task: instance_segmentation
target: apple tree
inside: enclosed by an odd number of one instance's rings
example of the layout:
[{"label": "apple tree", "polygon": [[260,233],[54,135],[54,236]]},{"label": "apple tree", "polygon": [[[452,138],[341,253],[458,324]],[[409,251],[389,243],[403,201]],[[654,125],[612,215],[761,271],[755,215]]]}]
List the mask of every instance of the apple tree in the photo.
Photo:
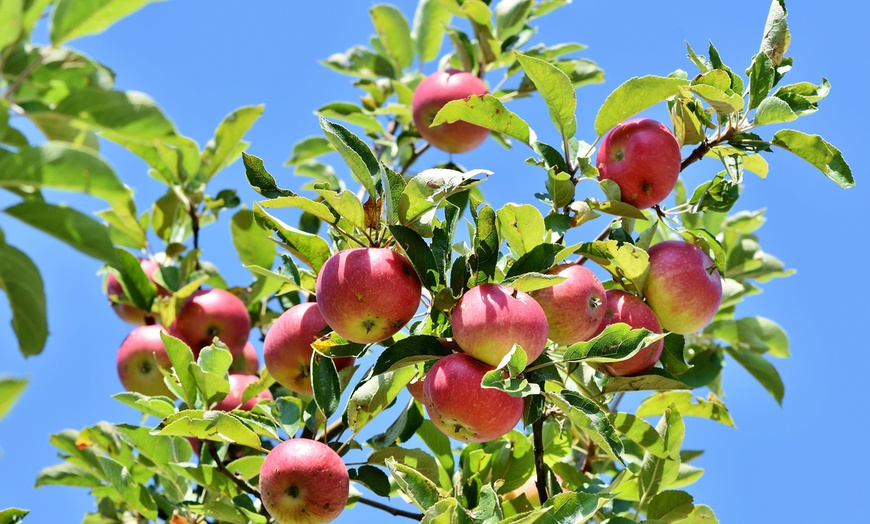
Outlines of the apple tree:
[{"label": "apple tree", "polygon": [[[329,56],[323,63],[360,89],[359,103],[327,102],[316,111],[322,133],[296,141],[289,164],[306,181],[298,188],[283,187],[243,139],[264,109],[244,106],[222,119],[205,147],[182,135],[147,95],[114,89],[112,70],[64,46],[71,39],[100,31],[148,2],[36,1],[3,2],[0,14],[4,111],[0,111],[0,180],[21,202],[3,211],[105,263],[104,287],[119,319],[136,324],[118,352],[119,379],[126,390],[113,397],[143,415],[140,425],[100,423],[50,436],[63,461],[42,470],[35,484],[89,488],[97,506],[84,522],[329,522],[358,503],[427,523],[638,522],[716,522],[714,513],[686,490],[703,472],[691,463],[700,452],[683,448],[687,416],[734,425],[723,398],[723,361],[728,354],[781,403],[785,387],[771,359],[788,356],[788,336],[773,319],[739,314],[739,304],[771,279],[791,274],[759,241],[764,212],[736,210],[746,176],[768,176],[768,156],[775,148],[797,155],[844,189],[855,183],[839,150],[819,136],[779,126],[818,110],[831,85],[784,81],[793,63],[784,1],[773,0],[758,52],[740,69],[729,68],[712,43],[704,55],[688,47],[689,71],[635,77],[616,87],[598,110],[588,136],[579,136],[576,91],[604,79],[602,70],[575,43],[531,44],[537,22],[569,3],[563,0],[420,0],[411,18],[389,3],[371,7],[372,41]],[[431,148],[459,154],[486,140],[525,151],[527,164],[540,168],[540,192],[495,209],[485,199],[487,185],[504,183],[483,165],[426,164]],[[0,272],[22,353],[38,354],[47,336],[43,287],[35,263],[2,239]],[[113,141],[144,160],[165,194],[139,211],[129,188],[99,156],[100,140]],[[226,282],[199,241],[201,229],[228,222],[239,263],[251,273],[247,282]],[[88,192],[110,205],[95,217],[46,201],[41,188]],[[260,197],[246,206],[233,188],[213,188],[213,175],[233,165]],[[533,96],[554,126],[539,134],[509,105]],[[716,176],[688,188],[679,175],[701,160],[722,165]],[[50,19],[51,46],[30,44],[31,30],[43,14]],[[48,139],[39,145],[15,127],[12,116],[28,118]],[[671,120],[661,123],[641,115],[651,107],[666,108]],[[620,407],[628,393],[642,396],[632,411]],[[10,509],[0,517],[17,522],[27,511]],[[249,342],[263,340],[264,367]],[[23,388],[22,382],[2,381],[0,391]]]}]

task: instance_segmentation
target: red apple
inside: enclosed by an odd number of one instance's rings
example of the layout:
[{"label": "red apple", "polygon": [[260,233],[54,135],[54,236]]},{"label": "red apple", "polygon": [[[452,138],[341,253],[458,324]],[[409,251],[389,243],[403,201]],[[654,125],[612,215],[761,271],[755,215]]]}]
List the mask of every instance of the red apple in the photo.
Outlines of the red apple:
[{"label": "red apple", "polygon": [[278,524],[322,524],[330,522],[337,518],[347,503],[349,492],[349,475],[344,463],[337,453],[323,443],[309,439],[295,438],[280,443],[268,453],[260,469],[259,487],[264,507]]},{"label": "red apple", "polygon": [[582,265],[568,263],[554,266],[546,273],[566,277],[564,281],[552,286],[529,293],[545,312],[549,330],[549,338],[558,344],[569,345],[576,342],[589,340],[597,330],[604,313],[605,290],[602,284],[592,271]]},{"label": "red apple", "polygon": [[620,188],[623,201],[641,209],[649,208],[663,201],[675,187],[681,168],[681,158],[680,145],[668,127],[655,120],[643,118],[630,120],[620,123],[609,132],[602,141],[597,156],[597,164],[600,180],[613,180]]},{"label": "red apple", "polygon": [[213,408],[214,410],[225,411],[230,411],[234,409],[239,409],[245,411],[250,411],[260,400],[274,400],[271,392],[267,389],[263,391],[243,404],[242,403],[243,394],[246,387],[250,384],[256,383],[260,377],[251,374],[231,372],[228,377],[230,386],[230,390],[226,397],[217,403]]},{"label": "red apple", "polygon": [[[644,328],[658,334],[662,333],[662,328],[653,310],[644,302],[633,294],[620,290],[611,289],[606,291],[605,306],[605,313],[596,335],[601,333],[608,325],[623,322],[635,329]],[[611,376],[631,376],[643,374],[653,368],[658,361],[664,346],[663,340],[659,340],[641,349],[633,356],[626,360],[615,362],[598,364],[599,371]]]},{"label": "red apple", "polygon": [[250,342],[246,342],[242,354],[234,359],[230,369],[233,371],[242,371],[248,374],[257,375],[259,374],[259,358],[255,348]]},{"label": "red apple", "polygon": [[462,121],[430,127],[436,115],[443,106],[453,100],[463,99],[472,95],[484,95],[489,91],[482,80],[470,72],[454,70],[445,70],[436,72],[428,76],[417,85],[412,101],[412,114],[415,125],[420,135],[435,147],[451,153],[460,153],[469,151],[479,146],[489,134],[488,129]]},{"label": "red apple", "polygon": [[[119,318],[129,323],[136,325],[142,325],[146,323],[146,312],[140,309],[128,301],[124,293],[123,288],[120,282],[113,273],[109,272],[106,278],[106,292],[109,298],[110,305]],[[144,258],[140,258],[140,265],[147,276],[153,281],[153,274],[158,271],[160,266],[156,262]],[[157,288],[158,296],[168,296],[172,293],[158,284]]]},{"label": "red apple", "polygon": [[248,340],[251,328],[251,320],[244,303],[237,296],[223,289],[196,290],[183,304],[171,328],[173,335],[185,342],[197,356],[201,349],[213,343],[213,339],[217,337],[226,345],[234,357],[241,355]]},{"label": "red apple", "polygon": [[513,429],[522,417],[524,404],[523,398],[513,397],[502,391],[481,387],[481,381],[484,375],[495,368],[465,354],[457,353],[443,357],[437,361],[426,375],[423,385],[424,405],[433,424],[449,437],[466,442],[484,442],[499,438]]},{"label": "red apple", "polygon": [[543,309],[533,298],[526,293],[500,284],[482,284],[468,290],[460,299],[453,311],[451,319],[454,340],[464,352],[481,361],[496,367],[516,343],[526,352],[529,364],[539,357],[546,347],[548,335],[547,319]]},{"label": "red apple", "polygon": [[121,344],[117,354],[117,370],[120,381],[126,390],[150,396],[165,396],[175,398],[165,383],[163,375],[158,367],[171,368],[171,362],[161,338],[161,333],[166,331],[164,327],[159,325],[148,325],[134,328]]},{"label": "red apple", "polygon": [[672,332],[682,334],[694,333],[708,325],[718,310],[722,300],[722,280],[713,262],[705,252],[695,245],[681,241],[673,240],[661,242],[652,246],[648,251],[649,257],[649,275],[644,287],[644,295],[649,305],[655,312],[664,328]]},{"label": "red apple", "polygon": [[412,265],[403,255],[386,248],[355,248],[341,251],[331,256],[322,267],[316,279],[316,296],[321,314],[331,328],[347,340],[363,344],[379,342],[390,337],[402,329],[414,315],[419,305],[422,290],[419,278]]},{"label": "red apple", "polygon": [[[310,377],[310,362],[314,351],[311,344],[321,336],[321,332],[328,327],[316,303],[310,302],[293,306],[280,315],[275,321],[267,333],[264,342],[264,361],[269,374],[281,385],[295,392],[308,395],[312,395],[312,387]],[[354,357],[334,358],[333,361],[337,370],[351,366],[355,361]]]}]

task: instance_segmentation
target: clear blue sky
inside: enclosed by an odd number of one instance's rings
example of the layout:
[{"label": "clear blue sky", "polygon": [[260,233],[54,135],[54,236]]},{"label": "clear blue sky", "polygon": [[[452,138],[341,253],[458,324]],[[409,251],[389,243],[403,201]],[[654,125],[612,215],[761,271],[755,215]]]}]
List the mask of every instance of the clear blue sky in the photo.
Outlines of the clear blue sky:
[{"label": "clear blue sky", "polygon": [[[796,62],[786,82],[829,80],[834,88],[817,114],[798,120],[793,127],[823,136],[843,152],[857,180],[857,187],[844,192],[809,165],[780,151],[769,157],[772,173],[763,181],[748,174],[742,209],[767,208],[768,223],[760,230],[763,247],[799,271],[794,277],[770,282],[763,293],[740,306],[739,316],[761,314],[777,321],[790,333],[792,359],[776,362],[787,387],[782,408],[733,361],[728,361],[724,382],[726,402],[739,429],[731,429],[705,420],[689,419],[685,448],[707,450],[696,463],[707,472],[690,490],[697,502],[711,505],[722,522],[817,522],[814,490],[845,503],[867,497],[869,456],[847,444],[867,433],[863,384],[870,361],[861,332],[866,325],[870,285],[865,277],[870,252],[863,237],[870,200],[866,137],[860,121],[868,78],[861,51],[869,9],[864,3],[830,0],[821,8],[794,0],[789,2],[792,43],[788,53]],[[249,152],[260,157],[282,186],[296,189],[302,181],[282,166],[296,140],[320,132],[312,110],[328,102],[359,97],[349,80],[318,65],[319,60],[367,40],[373,32],[366,10],[375,2],[323,0],[311,2],[213,0],[208,2],[168,2],[151,5],[103,34],[70,43],[115,70],[119,87],[150,93],[183,132],[204,144],[225,114],[242,105],[265,103],[265,113],[249,134]],[[58,487],[32,488],[39,469],[58,462],[48,434],[67,428],[80,428],[102,420],[138,422],[137,414],[109,398],[121,389],[115,370],[115,352],[130,328],[112,314],[101,291],[97,262],[0,214],[0,223],[8,242],[26,250],[38,263],[46,280],[51,334],[43,355],[26,360],[15,351],[6,302],[0,304],[0,373],[30,377],[31,384],[13,411],[0,424],[0,508],[14,506],[32,509],[29,524],[77,522],[94,505],[84,489]],[[609,92],[629,77],[647,74],[665,75],[678,68],[694,71],[684,56],[686,40],[700,53],[712,39],[727,64],[741,72],[758,47],[769,3],[759,0],[733,0],[729,2],[578,2],[543,20],[536,42],[553,43],[576,41],[590,46],[580,55],[597,61],[607,73],[607,84],[582,88],[578,93],[578,136],[592,142],[594,113]],[[496,173],[482,188],[497,207],[508,201],[530,201],[543,184],[539,172],[521,165],[530,152],[519,147],[508,153],[490,140],[478,150],[455,159],[470,168],[488,168]],[[117,147],[106,146],[103,153],[136,193],[140,209],[162,193],[162,186],[148,177],[143,164]],[[249,274],[234,261],[226,220],[207,229],[201,241],[207,257],[216,263],[230,283],[245,284]],[[555,136],[543,105],[538,98],[511,105],[548,142]],[[247,186],[239,163],[221,173],[212,188],[242,188],[241,198],[249,207],[257,196]],[[685,172],[690,188],[720,169],[712,161],[704,161]],[[359,508],[343,514],[337,522],[351,523],[390,517],[384,513]],[[103,208],[102,203],[58,193],[50,198],[91,210]],[[446,159],[432,150],[421,160],[421,166]],[[395,2],[410,15],[415,2],[403,0]],[[15,199],[4,194],[0,206],[10,205]]]}]

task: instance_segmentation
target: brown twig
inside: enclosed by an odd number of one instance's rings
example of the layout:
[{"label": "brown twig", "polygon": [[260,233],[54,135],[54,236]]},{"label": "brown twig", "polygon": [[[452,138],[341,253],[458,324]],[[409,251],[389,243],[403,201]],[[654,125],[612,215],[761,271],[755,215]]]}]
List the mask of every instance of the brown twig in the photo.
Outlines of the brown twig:
[{"label": "brown twig", "polygon": [[361,497],[356,501],[362,504],[382,510],[387,512],[394,516],[400,516],[419,521],[423,519],[424,515],[420,513],[411,512],[389,506],[385,504],[372,500]]},{"label": "brown twig", "polygon": [[426,144],[414,150],[409,158],[401,168],[399,174],[403,176],[407,173],[408,169],[413,165],[413,163],[432,145],[427,142]]},{"label": "brown twig", "polygon": [[541,416],[537,421],[533,422],[532,426],[533,432],[533,443],[534,459],[536,474],[536,486],[540,502],[543,505],[548,498],[546,483],[546,475],[543,454],[544,456],[543,435],[543,425],[545,417]]},{"label": "brown twig", "polygon": [[231,480],[241,490],[258,498],[260,498],[260,492],[254,488],[228,470],[226,466],[220,458],[219,458],[216,445],[214,441],[208,440],[206,442],[206,446],[219,471]]}]

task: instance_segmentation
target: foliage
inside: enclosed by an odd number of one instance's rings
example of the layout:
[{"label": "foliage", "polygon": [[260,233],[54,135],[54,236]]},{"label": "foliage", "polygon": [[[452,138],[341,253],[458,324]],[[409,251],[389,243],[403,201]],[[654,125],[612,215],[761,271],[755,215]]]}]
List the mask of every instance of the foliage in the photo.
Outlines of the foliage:
[{"label": "foliage", "polygon": [[[421,0],[411,21],[396,7],[381,3],[370,10],[376,36],[369,43],[329,56],[322,64],[351,79],[361,91],[360,103],[330,102],[316,109],[323,135],[303,138],[293,146],[289,166],[307,179],[300,192],[280,187],[259,158],[246,153],[244,136],[262,113],[262,107],[242,107],[224,118],[205,147],[182,135],[148,95],[115,89],[111,69],[62,45],[78,37],[98,32],[149,2],[139,0],[5,2],[0,10],[3,106],[0,112],[0,184],[21,200],[3,211],[102,262],[122,283],[126,300],[168,327],[185,299],[202,285],[229,289],[243,299],[255,326],[265,331],[282,311],[311,297],[320,267],[333,252],[357,246],[388,246],[407,255],[425,288],[425,312],[394,338],[364,347],[328,333],[316,343],[313,368],[323,380],[309,397],[280,388],[267,376],[245,392],[246,399],[269,387],[276,398],[247,412],[211,410],[227,388],[227,350],[218,343],[196,358],[179,339],[164,338],[174,367],[164,379],[179,401],[127,392],[115,398],[143,414],[142,426],[100,423],[50,436],[64,461],[42,470],[35,484],[86,487],[99,507],[84,522],[170,521],[269,522],[256,487],[264,453],[285,438],[319,438],[341,452],[365,457],[349,471],[354,485],[381,497],[403,497],[421,511],[386,510],[426,522],[672,522],[716,521],[712,511],[683,490],[704,473],[690,464],[699,452],[683,449],[686,415],[734,425],[723,401],[723,360],[729,354],[782,403],[785,387],[771,360],[790,356],[787,335],[772,319],[739,316],[737,305],[771,279],[791,275],[784,263],[761,248],[757,232],[765,220],[763,211],[732,211],[741,194],[744,174],[768,176],[767,154],[775,147],[798,155],[844,189],[855,183],[841,152],[821,137],[790,128],[764,135],[763,126],[787,123],[814,112],[830,90],[829,82],[782,84],[792,64],[784,3],[774,0],[759,51],[743,74],[727,66],[711,43],[706,57],[687,47],[697,73],[634,77],[615,89],[597,112],[591,143],[577,137],[576,89],[604,79],[596,63],[576,56],[582,44],[528,45],[538,20],[568,3],[560,0],[464,0]],[[474,285],[497,281],[528,292],[559,282],[543,274],[561,261],[594,262],[613,277],[607,286],[641,293],[649,266],[644,252],[653,242],[680,237],[709,253],[724,278],[725,299],[712,323],[697,334],[666,336],[661,367],[639,377],[609,377],[595,371],[595,362],[628,358],[649,342],[648,333],[613,325],[593,340],[566,347],[553,344],[523,371],[521,348],[483,383],[525,398],[523,425],[499,439],[458,449],[425,418],[420,402],[411,400],[382,432],[362,441],[363,429],[395,403],[402,389],[446,352],[435,338],[450,336],[450,312],[463,293]],[[517,141],[530,149],[528,162],[542,169],[538,202],[493,209],[483,198],[490,171],[449,164],[415,170],[428,147],[412,124],[410,103],[423,66],[438,60],[438,66],[472,71],[499,87],[479,99],[447,103],[433,124],[462,120],[485,127],[508,149]],[[598,180],[593,147],[616,123],[665,103],[679,144],[692,148],[681,168],[708,157],[723,164],[721,172],[693,189],[677,184],[674,206],[642,211],[620,201],[618,186]],[[14,327],[22,354],[38,355],[46,340],[45,290],[34,262],[0,238],[0,282],[12,307]],[[143,159],[166,193],[144,210],[138,210],[130,189],[99,155],[100,139],[115,142]],[[201,230],[235,207],[229,222],[239,262],[251,271],[251,281],[230,286],[205,258],[198,241]],[[539,95],[560,140],[548,145],[508,105],[513,99]],[[233,189],[213,188],[213,176],[240,158],[249,184],[263,197],[246,209]],[[109,205],[95,217],[46,201],[42,189],[84,192]],[[161,252],[156,282],[171,293],[162,297],[130,253]],[[30,44],[31,31],[44,11],[50,18],[51,45]],[[651,391],[634,414],[617,410],[627,391]],[[597,239],[573,239],[577,227],[597,219],[604,229]],[[352,354],[359,364],[338,374],[321,360]],[[27,118],[47,139],[37,145],[20,130],[13,117]],[[504,496],[533,481],[540,503]],[[26,514],[14,509],[0,512],[0,522],[15,522]],[[356,490],[351,501],[384,507]],[[289,224],[278,213],[296,209],[299,223]],[[188,438],[204,441],[198,461]],[[438,58],[445,38],[453,47]]]}]

